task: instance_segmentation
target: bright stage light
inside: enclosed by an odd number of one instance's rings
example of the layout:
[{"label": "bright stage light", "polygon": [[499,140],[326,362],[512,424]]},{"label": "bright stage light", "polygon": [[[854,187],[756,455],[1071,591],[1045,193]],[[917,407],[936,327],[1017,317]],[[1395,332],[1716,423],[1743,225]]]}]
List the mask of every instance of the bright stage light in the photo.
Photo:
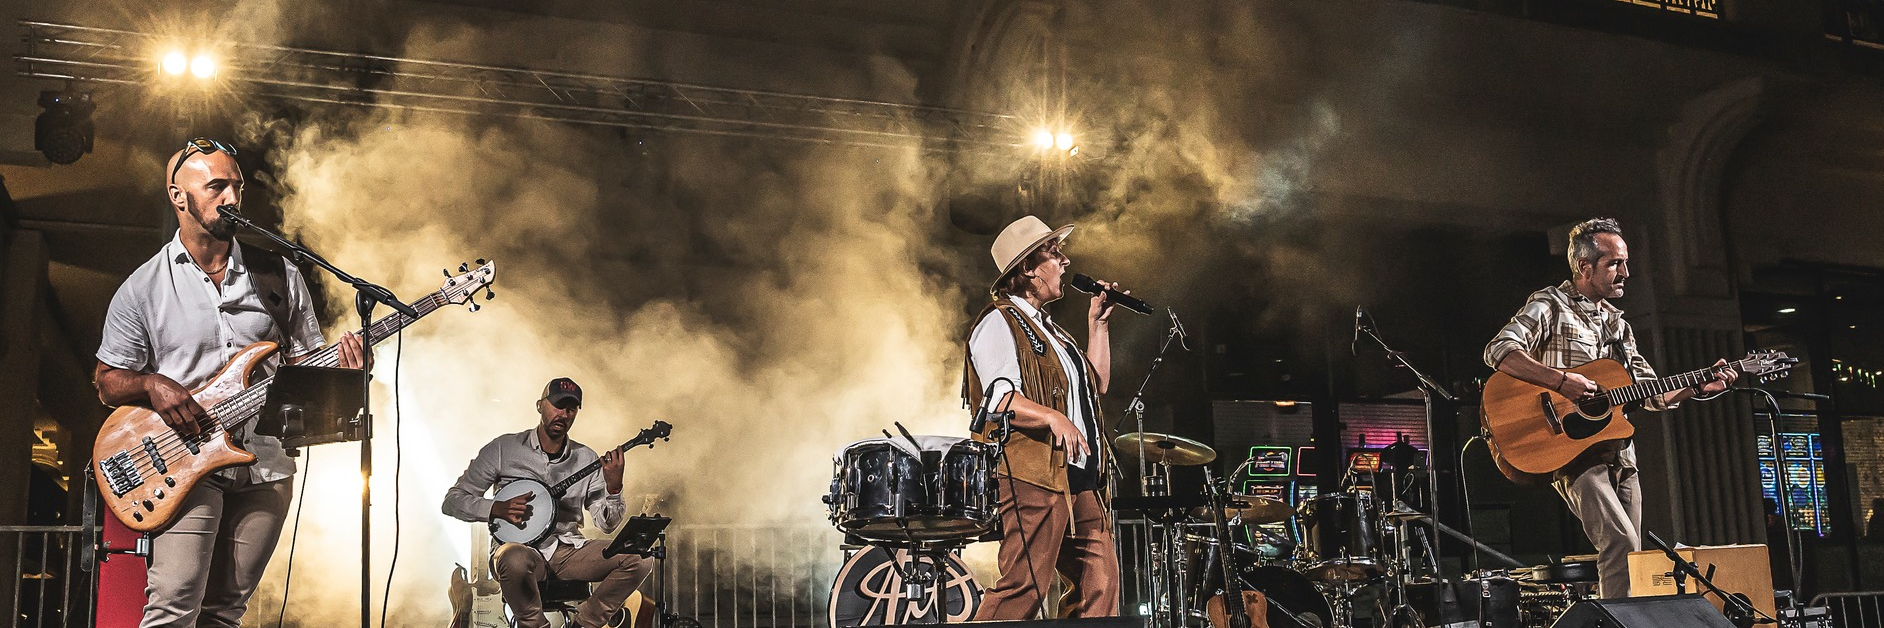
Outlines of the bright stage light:
[{"label": "bright stage light", "polygon": [[215,59],[206,54],[199,54],[189,62],[189,70],[196,77],[200,79],[206,79],[211,77],[217,72],[217,65]]},{"label": "bright stage light", "polygon": [[1053,148],[1055,141],[1055,136],[1051,131],[1044,129],[1039,129],[1034,132],[1033,138],[1033,142],[1037,149],[1045,150]]},{"label": "bright stage light", "polygon": [[180,75],[188,70],[189,61],[185,54],[179,51],[172,51],[164,56],[161,64],[164,72],[171,75]]},{"label": "bright stage light", "polygon": [[1053,137],[1052,147],[1058,150],[1064,151],[1068,151],[1074,148],[1074,139],[1071,134],[1062,132]]}]

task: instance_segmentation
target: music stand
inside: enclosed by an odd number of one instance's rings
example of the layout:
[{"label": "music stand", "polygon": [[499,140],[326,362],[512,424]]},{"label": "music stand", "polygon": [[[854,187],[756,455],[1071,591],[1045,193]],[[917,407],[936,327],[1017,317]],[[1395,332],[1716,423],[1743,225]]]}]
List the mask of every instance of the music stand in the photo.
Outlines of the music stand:
[{"label": "music stand", "polygon": [[364,395],[360,383],[360,370],[291,365],[282,365],[274,374],[255,433],[281,438],[284,449],[289,449],[326,443],[359,441],[366,437],[366,430],[358,419],[364,408]]},{"label": "music stand", "polygon": [[632,517],[624,524],[612,542],[603,550],[603,557],[608,558],[623,554],[632,554],[645,557],[664,558],[664,548],[654,548],[655,543],[660,540],[661,535],[672,519],[658,515],[640,515]]}]

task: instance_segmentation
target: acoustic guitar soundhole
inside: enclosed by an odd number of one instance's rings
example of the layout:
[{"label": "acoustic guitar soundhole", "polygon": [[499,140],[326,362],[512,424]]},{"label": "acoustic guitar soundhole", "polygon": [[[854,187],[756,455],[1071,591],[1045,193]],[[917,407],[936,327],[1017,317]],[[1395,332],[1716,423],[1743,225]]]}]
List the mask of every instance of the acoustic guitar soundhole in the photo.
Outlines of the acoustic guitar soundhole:
[{"label": "acoustic guitar soundhole", "polygon": [[1611,421],[1610,412],[1612,408],[1606,396],[1599,394],[1592,398],[1578,403],[1578,415],[1566,418],[1564,422],[1564,434],[1573,439],[1582,439],[1591,437],[1599,433],[1608,426]]}]

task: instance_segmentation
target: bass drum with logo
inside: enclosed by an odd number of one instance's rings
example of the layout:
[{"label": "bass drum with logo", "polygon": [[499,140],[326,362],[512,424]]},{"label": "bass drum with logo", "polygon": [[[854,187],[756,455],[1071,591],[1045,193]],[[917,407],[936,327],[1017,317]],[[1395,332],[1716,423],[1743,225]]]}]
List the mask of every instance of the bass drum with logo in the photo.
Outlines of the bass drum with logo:
[{"label": "bass drum with logo", "polygon": [[[981,602],[982,589],[954,550],[927,555],[917,561],[907,549],[890,550],[880,547],[870,546],[851,553],[836,577],[830,597],[828,612],[830,628],[913,624],[962,623],[972,619]],[[932,580],[921,588],[919,598],[910,598],[906,577],[913,575]],[[942,570],[937,573],[938,559]]]},{"label": "bass drum with logo", "polygon": [[1322,628],[1334,626],[1334,612],[1329,601],[1315,584],[1302,574],[1285,567],[1246,564],[1238,567],[1236,572],[1245,590],[1260,591],[1267,599],[1267,617],[1269,628]]}]

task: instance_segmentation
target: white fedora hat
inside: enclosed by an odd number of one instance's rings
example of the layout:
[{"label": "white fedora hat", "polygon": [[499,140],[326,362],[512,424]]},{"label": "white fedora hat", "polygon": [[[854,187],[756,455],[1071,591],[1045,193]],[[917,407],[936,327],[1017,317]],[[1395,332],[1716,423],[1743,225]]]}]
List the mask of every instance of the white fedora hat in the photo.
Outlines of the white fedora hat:
[{"label": "white fedora hat", "polygon": [[996,281],[1008,274],[1028,255],[1050,240],[1062,243],[1075,227],[1071,224],[1052,230],[1040,219],[1032,215],[1027,215],[1007,225],[997,237],[990,250],[995,265],[999,270]]}]

